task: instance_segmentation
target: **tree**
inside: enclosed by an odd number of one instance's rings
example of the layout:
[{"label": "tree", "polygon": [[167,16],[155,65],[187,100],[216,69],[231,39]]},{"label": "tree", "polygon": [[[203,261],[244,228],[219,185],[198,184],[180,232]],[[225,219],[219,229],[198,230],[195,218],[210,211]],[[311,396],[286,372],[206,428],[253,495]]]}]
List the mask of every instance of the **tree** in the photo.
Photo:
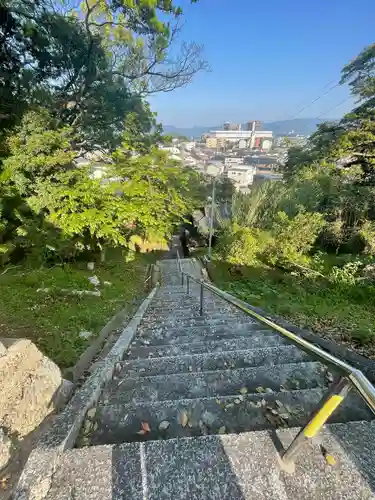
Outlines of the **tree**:
[{"label": "tree", "polygon": [[[17,245],[27,250],[49,248],[65,256],[89,248],[94,251],[106,244],[127,246],[131,235],[147,236],[149,232],[166,235],[197,198],[190,186],[199,184],[196,174],[187,169],[183,171],[154,148],[155,143],[164,141],[162,130],[144,97],[156,91],[169,91],[190,81],[195,72],[207,66],[199,58],[202,49],[194,44],[183,44],[179,56],[172,47],[178,34],[182,12],[171,0],[84,0],[80,6],[72,6],[72,2],[52,2],[48,0],[2,0],[0,8],[0,56],[0,243],[8,254]],[[94,178],[92,166],[79,166],[75,160],[88,152],[100,150],[106,157],[103,179]]]},{"label": "tree", "polygon": [[[102,38],[102,45],[110,56],[112,73],[131,83],[132,90],[142,96],[161,91],[168,92],[189,83],[195,74],[199,71],[208,69],[207,63],[201,59],[202,47],[194,43],[182,43],[178,53],[175,46],[181,31],[182,9],[174,4],[173,0],[140,0],[136,2],[132,0],[84,0],[82,8],[74,8],[69,12],[83,21],[88,37],[95,37],[99,32]],[[193,4],[198,0],[192,0]]]},{"label": "tree", "polygon": [[366,48],[352,61],[344,67],[342,74],[341,83],[347,83],[349,86],[353,95],[357,98],[359,106],[345,116],[341,122],[341,124],[345,131],[345,150],[350,160],[349,165],[359,165],[363,172],[363,182],[373,185],[375,184],[375,69],[375,43]]},{"label": "tree", "polygon": [[99,179],[93,177],[90,167],[81,167],[57,174],[50,178],[41,179],[36,183],[35,194],[27,201],[36,213],[42,213],[48,222],[73,239],[78,247],[96,251],[106,245],[127,247],[132,236],[136,235],[146,238],[151,234],[163,237],[170,234],[174,225],[188,209],[192,197],[189,190],[191,172],[186,172],[169,161],[166,154],[155,149],[152,154],[135,157],[119,154],[111,165],[107,166],[105,175]]}]

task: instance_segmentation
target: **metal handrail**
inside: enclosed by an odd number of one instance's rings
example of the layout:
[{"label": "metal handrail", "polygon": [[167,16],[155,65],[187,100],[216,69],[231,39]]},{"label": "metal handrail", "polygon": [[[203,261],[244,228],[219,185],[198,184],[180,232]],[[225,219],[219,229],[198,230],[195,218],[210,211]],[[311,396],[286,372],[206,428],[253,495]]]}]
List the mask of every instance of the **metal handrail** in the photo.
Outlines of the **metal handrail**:
[{"label": "metal handrail", "polygon": [[[348,388],[353,387],[359,394],[375,415],[375,388],[362,372],[344,361],[325,351],[308,341],[293,333],[257,312],[253,310],[252,306],[241,300],[207,282],[188,273],[183,271],[178,250],[177,252],[178,269],[182,276],[182,286],[183,284],[183,276],[186,276],[187,284],[192,280],[200,285],[201,289],[200,298],[201,303],[200,308],[201,314],[203,314],[203,289],[207,289],[222,299],[276,331],[297,346],[315,357],[324,364],[334,367],[344,378],[344,384],[342,384],[342,378],[335,383],[329,395],[330,399],[324,398],[324,404],[319,411],[314,413],[314,418],[319,417],[318,420],[322,422],[317,430],[319,430],[328,418],[345,397]],[[322,415],[319,414],[323,409],[326,413],[326,418],[322,421]],[[332,405],[332,398],[338,398],[336,406]],[[295,455],[295,451],[296,445],[293,446],[294,441],[290,447],[294,446],[290,455]],[[294,440],[301,441],[299,434]],[[304,429],[310,425],[313,419],[312,418]],[[324,405],[331,407],[325,410]]]}]

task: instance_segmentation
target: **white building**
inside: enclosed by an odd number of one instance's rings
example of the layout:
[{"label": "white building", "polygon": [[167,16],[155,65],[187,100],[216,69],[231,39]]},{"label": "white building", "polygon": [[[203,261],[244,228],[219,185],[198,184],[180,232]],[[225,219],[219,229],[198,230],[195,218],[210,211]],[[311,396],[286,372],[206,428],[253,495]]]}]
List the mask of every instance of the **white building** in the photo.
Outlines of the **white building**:
[{"label": "white building", "polygon": [[262,140],[262,149],[265,151],[269,151],[272,147],[272,140],[271,140],[267,138]]},{"label": "white building", "polygon": [[207,175],[214,176],[216,177],[217,176],[222,174],[224,170],[224,165],[220,162],[211,163],[207,162],[205,170]]},{"label": "white building", "polygon": [[226,157],[224,160],[225,167],[226,166],[235,165],[239,165],[244,164],[244,158],[242,157]]},{"label": "white building", "polygon": [[227,173],[227,177],[233,181],[237,190],[242,190],[253,184],[254,176],[256,172],[256,168],[252,166],[244,165],[235,165],[228,168]]},{"label": "white building", "polygon": [[194,142],[187,142],[189,143],[184,143],[184,147],[187,151],[191,151],[195,147],[196,143]]},{"label": "white building", "polygon": [[209,133],[209,137],[224,140],[230,142],[238,142],[244,140],[248,142],[250,148],[254,147],[257,139],[263,139],[263,143],[265,138],[272,142],[273,135],[272,131],[242,130],[214,130]]},{"label": "white building", "polygon": [[159,146],[159,149],[162,150],[166,151],[173,155],[179,155],[180,153],[180,149],[174,146]]}]

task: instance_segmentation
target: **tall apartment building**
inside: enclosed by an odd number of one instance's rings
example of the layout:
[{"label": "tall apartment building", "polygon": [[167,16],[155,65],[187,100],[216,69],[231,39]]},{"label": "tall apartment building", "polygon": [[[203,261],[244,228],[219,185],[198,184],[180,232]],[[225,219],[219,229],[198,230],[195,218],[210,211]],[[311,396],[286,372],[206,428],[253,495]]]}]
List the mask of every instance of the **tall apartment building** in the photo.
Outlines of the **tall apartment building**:
[{"label": "tall apartment building", "polygon": [[236,131],[241,130],[241,126],[240,124],[236,124],[228,122],[225,122],[223,128],[224,130],[231,131]]},{"label": "tall apartment building", "polygon": [[261,130],[261,122],[258,120],[251,120],[253,121],[248,121],[246,124],[246,129],[249,131],[257,131]]}]

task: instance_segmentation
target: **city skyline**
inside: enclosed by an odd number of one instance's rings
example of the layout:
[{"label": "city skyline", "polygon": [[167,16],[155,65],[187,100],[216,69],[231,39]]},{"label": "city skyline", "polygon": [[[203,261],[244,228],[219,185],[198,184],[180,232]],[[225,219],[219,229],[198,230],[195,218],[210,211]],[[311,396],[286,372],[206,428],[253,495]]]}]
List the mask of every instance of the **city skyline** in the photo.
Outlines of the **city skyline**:
[{"label": "city skyline", "polygon": [[[150,102],[153,110],[158,113],[158,119],[164,124],[187,127],[199,125],[208,126],[226,121],[241,122],[252,117],[265,121],[277,121],[292,118],[304,106],[326,92],[339,81],[341,69],[366,46],[373,42],[373,21],[375,14],[375,4],[370,0],[359,0],[354,11],[352,0],[317,1],[301,8],[301,2],[289,0],[286,5],[275,0],[271,0],[265,4],[255,4],[247,0],[236,0],[229,5],[225,0],[215,0],[215,7],[207,0],[191,5],[189,0],[181,0],[187,20],[180,38],[205,45],[205,56],[212,68],[212,72],[197,75],[192,83],[186,87],[173,92],[152,96]],[[354,106],[347,87],[337,86],[297,116],[303,118],[315,118],[326,112],[329,118],[339,118]]]}]

